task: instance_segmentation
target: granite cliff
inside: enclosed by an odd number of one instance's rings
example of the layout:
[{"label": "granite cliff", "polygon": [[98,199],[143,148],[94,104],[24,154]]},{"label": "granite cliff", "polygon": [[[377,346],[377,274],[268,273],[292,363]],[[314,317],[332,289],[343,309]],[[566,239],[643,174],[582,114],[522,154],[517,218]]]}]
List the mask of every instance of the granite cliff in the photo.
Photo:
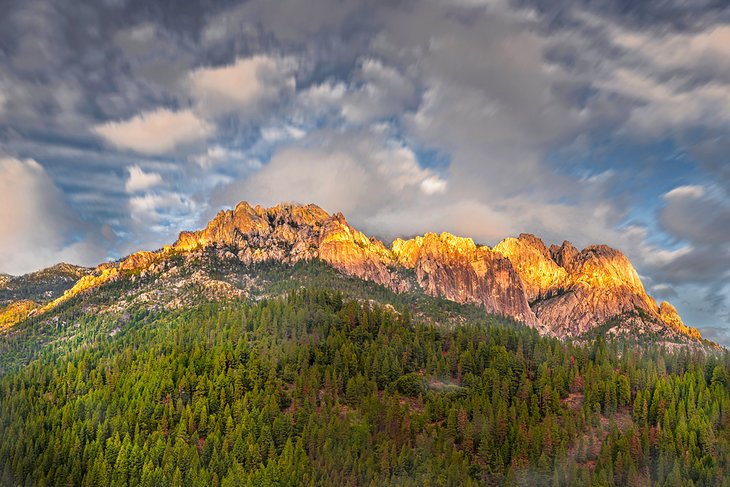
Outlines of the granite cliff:
[{"label": "granite cliff", "polygon": [[[175,243],[156,252],[141,251],[115,263],[102,264],[94,270],[77,270],[77,282],[60,297],[54,295],[38,312],[47,312],[66,300],[111,281],[144,277],[150,288],[143,294],[148,297],[157,293],[150,283],[161,285],[176,277],[176,287],[180,288],[182,276],[210,299],[244,296],[245,292],[235,277],[213,278],[211,273],[183,271],[180,266],[192,268],[203,259],[232,262],[245,266],[271,261],[287,264],[320,259],[344,274],[377,283],[397,293],[415,291],[457,302],[480,306],[488,312],[511,317],[537,329],[541,333],[561,337],[578,337],[611,322],[632,324],[625,331],[617,324],[608,333],[631,333],[632,325],[657,335],[667,334],[693,340],[701,339],[696,330],[685,326],[674,308],[668,303],[657,304],[646,292],[637,273],[627,258],[619,251],[603,245],[592,245],[580,251],[568,242],[548,247],[537,237],[527,234],[505,239],[493,248],[477,244],[471,239],[444,233],[438,235],[431,233],[406,240],[396,239],[390,248],[375,238],[368,237],[350,225],[341,213],[331,215],[316,205],[280,204],[267,209],[241,202],[234,209],[219,212],[203,230],[181,233]],[[7,308],[6,323],[16,316],[28,315],[28,302]]]}]

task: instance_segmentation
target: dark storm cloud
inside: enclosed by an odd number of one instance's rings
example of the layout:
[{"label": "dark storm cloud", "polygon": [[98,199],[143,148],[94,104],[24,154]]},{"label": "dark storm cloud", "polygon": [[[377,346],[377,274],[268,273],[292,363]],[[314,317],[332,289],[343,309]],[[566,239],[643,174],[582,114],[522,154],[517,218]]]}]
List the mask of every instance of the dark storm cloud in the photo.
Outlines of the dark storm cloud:
[{"label": "dark storm cloud", "polygon": [[518,0],[519,5],[534,7],[552,19],[554,24],[571,24],[571,12],[578,9],[589,11],[597,15],[619,20],[627,25],[638,28],[654,28],[680,30],[693,30],[705,28],[708,24],[726,21],[730,16],[726,2],[722,0],[698,0],[694,1],[676,0],[650,0],[646,1],[618,0]]}]

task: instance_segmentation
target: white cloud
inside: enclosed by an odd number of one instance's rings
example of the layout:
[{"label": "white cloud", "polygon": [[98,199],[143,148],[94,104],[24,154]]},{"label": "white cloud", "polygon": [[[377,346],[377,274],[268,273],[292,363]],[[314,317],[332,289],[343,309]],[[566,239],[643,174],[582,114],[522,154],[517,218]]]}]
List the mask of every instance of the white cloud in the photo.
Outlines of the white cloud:
[{"label": "white cloud", "polygon": [[643,31],[631,31],[612,24],[609,28],[613,39],[616,44],[641,57],[642,61],[648,62],[652,65],[666,70],[683,69],[701,70],[712,69],[730,70],[730,24],[719,24],[710,29],[693,32],[650,33]]},{"label": "white cloud", "polygon": [[111,144],[122,149],[130,149],[138,152],[150,154],[162,154],[170,151],[180,146],[192,144],[206,139],[214,133],[214,126],[199,117],[190,110],[171,111],[162,107],[153,111],[144,112],[124,121],[109,122],[94,126],[92,130]]},{"label": "white cloud", "polygon": [[221,67],[209,67],[196,69],[189,74],[190,93],[195,99],[199,110],[209,115],[216,115],[235,112],[243,116],[251,115],[260,103],[274,101],[280,94],[293,92],[297,83],[292,73],[295,66],[293,59],[259,55],[246,58],[239,58],[233,64]]},{"label": "white cloud", "polygon": [[261,131],[261,136],[264,141],[270,143],[293,139],[301,139],[306,135],[306,131],[298,127],[287,124],[279,126],[264,127]]},{"label": "white cloud", "polygon": [[621,67],[616,69],[610,76],[596,82],[596,86],[608,91],[628,97],[640,103],[631,112],[627,125],[627,130],[644,135],[659,136],[669,130],[687,128],[693,125],[721,126],[730,122],[730,85],[713,82],[687,88],[687,79],[675,78],[667,80],[658,80],[652,75],[643,73],[639,71]]},{"label": "white cloud", "polygon": [[369,133],[359,133],[350,135],[319,133],[316,137],[324,140],[317,147],[295,146],[280,149],[259,171],[224,189],[218,199],[223,204],[234,204],[243,199],[262,204],[273,204],[284,201],[314,202],[331,211],[341,211],[356,221],[363,222],[366,216],[380,212],[387,208],[413,205],[442,193],[446,190],[446,181],[433,171],[420,166],[413,151],[401,143],[390,140],[384,140]]},{"label": "white cloud", "polygon": [[429,195],[440,193],[445,193],[447,186],[447,182],[444,180],[436,176],[429,176],[421,181],[421,190],[425,193]]},{"label": "white cloud", "polygon": [[314,85],[299,93],[298,102],[309,115],[333,112],[341,116],[348,123],[361,125],[373,123],[386,118],[399,116],[411,106],[416,104],[417,100],[415,84],[394,67],[372,57],[367,57],[359,61],[348,82],[329,80]]},{"label": "white cloud", "polygon": [[61,193],[40,164],[31,159],[0,158],[0,242],[0,272],[15,274],[25,273],[63,261],[91,265],[98,263],[104,256],[103,251],[91,242],[87,233],[79,219],[66,204]]},{"label": "white cloud", "polygon": [[162,177],[159,173],[151,172],[145,172],[139,165],[136,165],[128,167],[129,176],[124,189],[129,193],[135,193],[147,190],[159,185],[163,182]]},{"label": "white cloud", "polygon": [[160,192],[134,196],[130,198],[129,203],[130,214],[133,222],[143,229],[157,232],[158,236],[177,233],[182,229],[190,227],[196,219],[198,208],[195,202],[181,193],[173,192]]},{"label": "white cloud", "polygon": [[[661,30],[648,28],[632,29],[605,18],[576,9],[571,12],[574,21],[566,31],[552,36],[551,47],[560,46],[570,54],[566,73],[569,79],[589,84],[598,92],[585,111],[596,120],[607,116],[616,116],[617,121],[623,120],[624,135],[658,138],[669,133],[687,130],[694,126],[725,128],[730,120],[730,24],[721,22],[710,28],[691,31]],[[611,106],[621,106],[613,115]]]},{"label": "white cloud", "polygon": [[704,187],[696,185],[686,185],[675,188],[664,194],[664,200],[670,200],[680,198],[701,198],[705,193]]},{"label": "white cloud", "polygon": [[447,183],[430,170],[421,167],[414,153],[409,147],[397,142],[389,141],[382,147],[370,149],[370,157],[377,172],[391,189],[399,192],[411,187],[419,187],[425,194],[431,194],[443,192]]},{"label": "white cloud", "polygon": [[245,152],[217,145],[208,147],[206,152],[193,157],[192,159],[204,172],[203,178],[206,180],[204,186],[213,187],[225,183],[230,183],[233,179],[228,175],[219,174],[215,171],[220,168],[225,168],[230,171],[232,170],[241,175],[247,175],[261,167],[261,162]]}]

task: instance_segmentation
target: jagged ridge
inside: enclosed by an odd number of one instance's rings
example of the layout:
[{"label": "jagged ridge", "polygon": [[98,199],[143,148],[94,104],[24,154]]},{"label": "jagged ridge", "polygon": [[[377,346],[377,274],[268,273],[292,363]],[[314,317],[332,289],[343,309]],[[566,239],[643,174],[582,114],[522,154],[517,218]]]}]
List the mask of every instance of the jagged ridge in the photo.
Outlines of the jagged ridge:
[{"label": "jagged ridge", "polygon": [[[655,332],[666,331],[694,339],[700,338],[696,330],[685,326],[671,305],[663,303],[659,306],[645,291],[638,275],[626,257],[619,251],[603,245],[591,246],[579,251],[568,242],[548,248],[539,238],[528,234],[506,239],[493,248],[475,244],[472,239],[432,233],[406,240],[396,239],[390,249],[375,238],[369,238],[348,224],[341,212],[332,216],[316,205],[281,204],[270,208],[256,207],[242,201],[232,210],[220,211],[203,230],[182,233],[174,244],[156,252],[138,252],[115,264],[102,264],[93,273],[84,275],[62,296],[46,304],[39,312],[45,312],[70,298],[107,282],[140,273],[160,274],[166,269],[164,263],[174,256],[183,255],[192,258],[205,249],[217,249],[218,258],[235,260],[247,265],[268,261],[292,264],[302,260],[321,259],[345,274],[380,284],[396,292],[404,292],[416,286],[428,294],[459,302],[479,305],[488,312],[509,316],[536,328],[542,333],[560,337],[579,336],[617,317],[631,315],[634,321],[652,327]],[[221,286],[228,289],[224,283],[219,282],[209,287]],[[408,276],[415,273],[415,282]]]}]

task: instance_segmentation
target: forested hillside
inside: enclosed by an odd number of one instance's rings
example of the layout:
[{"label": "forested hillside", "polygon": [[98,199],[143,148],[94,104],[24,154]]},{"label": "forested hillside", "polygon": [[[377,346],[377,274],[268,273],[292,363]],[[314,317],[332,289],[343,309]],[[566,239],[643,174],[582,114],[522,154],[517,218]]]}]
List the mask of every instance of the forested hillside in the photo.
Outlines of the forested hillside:
[{"label": "forested hillside", "polygon": [[[0,462],[2,485],[156,486],[161,485],[605,485],[730,486],[730,356],[696,351],[669,352],[599,340],[586,347],[539,336],[536,331],[498,318],[472,319],[458,326],[442,327],[421,323],[411,307],[350,299],[338,291],[307,288],[255,303],[208,303],[183,311],[156,313],[139,312],[120,322],[104,315],[75,317],[75,340],[67,336],[46,347],[29,365],[15,368],[0,379]],[[10,355],[31,344],[5,339],[4,353]],[[66,349],[63,340],[75,343]]]}]

